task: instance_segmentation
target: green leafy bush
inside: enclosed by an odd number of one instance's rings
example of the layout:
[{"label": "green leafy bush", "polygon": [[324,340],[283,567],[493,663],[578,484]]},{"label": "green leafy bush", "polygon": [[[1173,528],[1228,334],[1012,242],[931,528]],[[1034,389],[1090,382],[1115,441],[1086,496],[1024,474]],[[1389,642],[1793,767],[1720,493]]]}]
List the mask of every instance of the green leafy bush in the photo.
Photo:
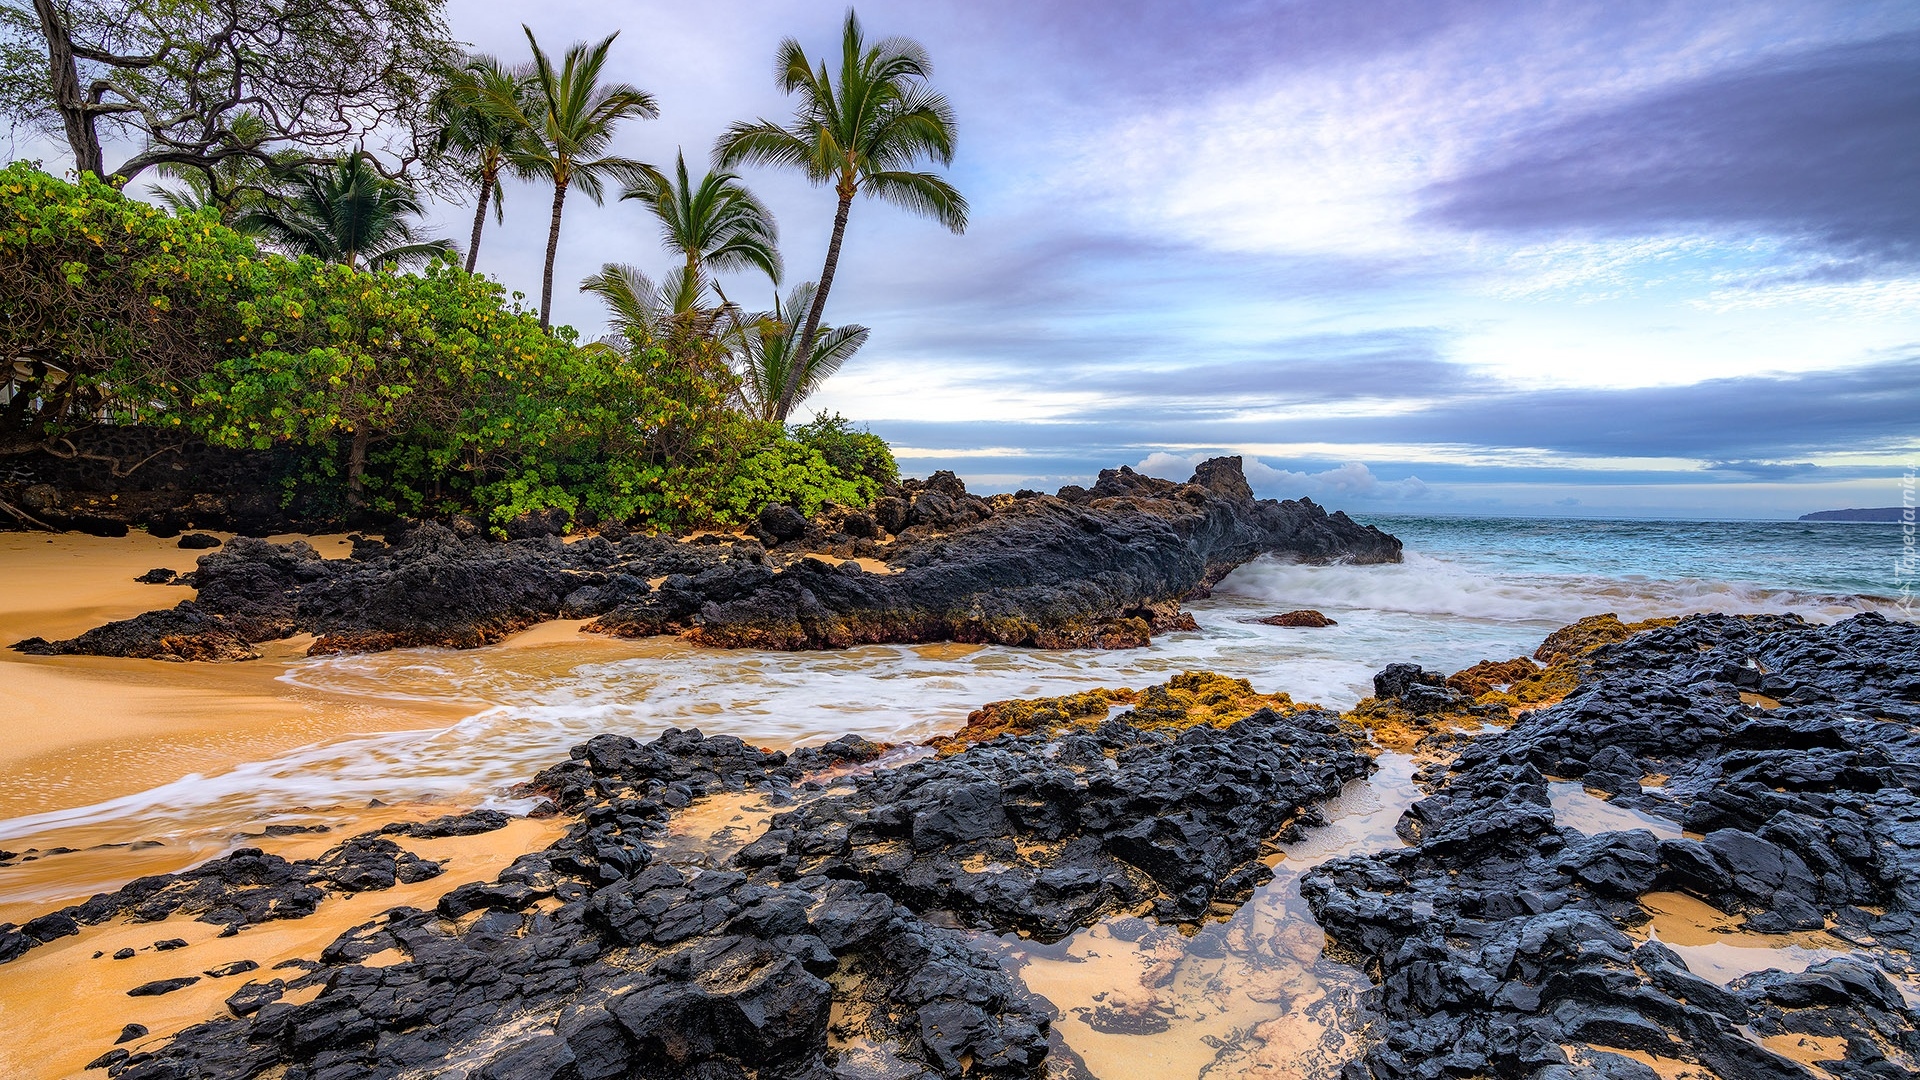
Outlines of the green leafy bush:
[{"label": "green leafy bush", "polygon": [[889,447],[884,440],[868,431],[855,431],[847,419],[837,414],[820,414],[810,423],[796,427],[792,435],[796,441],[817,451],[827,464],[840,474],[854,480],[862,492],[856,505],[865,506],[878,496],[882,488],[898,480],[898,467]]},{"label": "green leafy bush", "polygon": [[201,212],[179,217],[130,200],[89,177],[70,185],[19,163],[0,171],[0,351],[30,361],[33,381],[7,403],[6,433],[19,441],[100,419],[172,427],[225,447],[287,450],[298,461],[286,484],[319,505],[423,515],[479,512],[497,529],[522,513],[559,507],[579,518],[633,520],[662,527],[745,522],[769,502],[787,502],[811,514],[826,502],[865,506],[897,472],[886,444],[837,417],[819,419],[786,437],[778,425],[749,419],[729,408],[738,384],[717,344],[669,340],[628,351],[577,345],[568,327],[549,332],[497,283],[438,261],[416,274],[358,270],[314,259],[271,256]]}]

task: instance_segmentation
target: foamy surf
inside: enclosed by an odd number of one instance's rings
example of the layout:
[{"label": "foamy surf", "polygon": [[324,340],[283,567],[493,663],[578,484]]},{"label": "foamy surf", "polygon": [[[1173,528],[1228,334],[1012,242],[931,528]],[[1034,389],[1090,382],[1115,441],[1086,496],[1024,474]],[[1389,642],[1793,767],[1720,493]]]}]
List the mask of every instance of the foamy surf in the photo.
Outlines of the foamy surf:
[{"label": "foamy surf", "polygon": [[1557,627],[1608,610],[1629,621],[1710,611],[1741,614],[1794,612],[1814,621],[1829,621],[1868,611],[1895,614],[1891,598],[1763,586],[1752,583],[1698,578],[1658,579],[1640,575],[1620,577],[1532,572],[1502,572],[1417,552],[1407,552],[1403,564],[1380,566],[1315,566],[1262,558],[1237,570],[1220,584],[1219,592],[1251,602],[1335,611],[1357,611],[1442,616],[1458,619]]}]

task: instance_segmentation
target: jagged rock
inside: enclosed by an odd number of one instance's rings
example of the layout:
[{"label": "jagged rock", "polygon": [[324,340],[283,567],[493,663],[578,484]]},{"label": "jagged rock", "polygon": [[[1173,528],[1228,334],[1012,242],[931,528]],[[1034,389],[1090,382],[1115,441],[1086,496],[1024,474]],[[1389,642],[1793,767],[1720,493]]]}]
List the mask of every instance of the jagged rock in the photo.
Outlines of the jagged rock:
[{"label": "jagged rock", "polygon": [[882,550],[850,530],[868,531],[865,518],[841,509],[822,526],[781,505],[767,508],[754,528],[767,544],[818,543],[846,558],[862,550],[884,556],[895,573],[866,574],[857,563],[804,558],[770,567],[763,543],[740,537],[703,536],[698,543],[630,535],[616,544],[604,535],[562,545],[554,531],[566,522],[549,514],[517,529],[515,543],[494,543],[436,524],[401,523],[388,530],[385,548],[362,542],[350,560],[325,560],[302,541],[278,546],[243,536],[199,562],[196,599],[57,642],[34,639],[15,646],[26,651],[188,659],[253,659],[252,643],[312,632],[314,655],[416,646],[476,647],[555,617],[593,618],[592,631],[630,637],[679,633],[700,644],[791,649],[949,640],[1056,648],[1141,646],[1156,632],[1195,628],[1178,606],[1248,560],[1268,552],[1308,561],[1393,562],[1401,558],[1398,540],[1309,502],[1253,500],[1235,457],[1206,462],[1187,485],[1109,469],[1085,498],[1036,496],[994,503],[970,494],[951,472],[903,485],[869,512],[874,532],[905,532]]},{"label": "jagged rock", "polygon": [[[1805,1069],[1766,1050],[1746,1034],[1818,1033],[1874,1049],[1883,1065],[1850,1054],[1835,1076],[1905,1075],[1920,1067],[1920,1020],[1881,973],[1856,960],[1830,961],[1801,973],[1765,972],[1721,988],[1689,972],[1679,954],[1654,941],[1636,946],[1624,932],[1645,921],[1637,899],[1653,890],[1683,891],[1744,920],[1749,932],[1818,930],[1909,950],[1920,931],[1920,677],[1920,627],[1865,615],[1820,628],[1790,616],[1695,616],[1634,632],[1608,615],[1555,634],[1536,656],[1546,663],[1580,659],[1577,682],[1562,702],[1522,715],[1509,731],[1483,734],[1460,751],[1434,795],[1413,805],[1401,821],[1405,850],[1331,860],[1304,875],[1302,892],[1337,947],[1377,974],[1386,1035],[1356,1068],[1371,1077],[1636,1075],[1581,1049],[1571,1062],[1560,1047],[1615,1047],[1689,1060],[1722,1077],[1805,1078]],[[1646,829],[1585,835],[1557,824],[1545,781],[1547,775],[1579,778],[1622,804],[1704,834],[1702,839],[1658,839]],[[1413,706],[1423,695],[1463,695],[1413,665],[1393,665],[1376,678],[1376,693]],[[1768,712],[1742,705],[1739,690],[1752,683],[1799,695],[1799,703]],[[1641,788],[1648,773],[1666,777],[1661,787]]]}]

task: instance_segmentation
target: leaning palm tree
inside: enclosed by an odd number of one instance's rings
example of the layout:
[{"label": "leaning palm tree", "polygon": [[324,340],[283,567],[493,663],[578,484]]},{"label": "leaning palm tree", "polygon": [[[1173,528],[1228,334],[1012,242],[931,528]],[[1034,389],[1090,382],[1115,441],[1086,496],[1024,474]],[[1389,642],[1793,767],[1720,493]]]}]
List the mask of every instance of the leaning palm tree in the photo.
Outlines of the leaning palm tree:
[{"label": "leaning palm tree", "polygon": [[[846,15],[837,82],[823,61],[816,67],[796,40],[785,39],[776,53],[777,78],[783,90],[799,95],[794,119],[785,127],[767,120],[736,123],[716,142],[714,157],[719,166],[759,163],[798,169],[816,184],[833,184],[838,202],[825,264],[795,353],[810,355],[837,266],[850,209],[856,195],[864,192],[940,222],[957,233],[965,230],[968,203],[941,175],[912,169],[922,159],[951,164],[955,138],[954,115],[946,99],[925,85],[932,66],[924,47],[906,38],[888,38],[868,47],[854,11]],[[774,416],[783,423],[795,403],[803,368],[792,366]]]},{"label": "leaning palm tree", "polygon": [[429,239],[416,220],[425,213],[417,195],[409,187],[380,173],[365,153],[355,152],[329,165],[297,169],[288,176],[285,189],[271,205],[246,212],[240,222],[292,254],[307,254],[352,268],[394,265],[423,260],[454,251],[453,245],[445,239]]},{"label": "leaning palm tree", "polygon": [[620,122],[633,118],[656,118],[659,111],[652,95],[629,84],[599,82],[615,32],[593,46],[578,42],[568,49],[558,70],[539,46],[532,31],[523,25],[534,59],[528,102],[522,112],[530,143],[510,157],[518,172],[552,181],[554,192],[540,306],[540,326],[549,326],[554,269],[565,199],[570,188],[577,187],[597,204],[603,200],[604,179],[611,178],[636,186],[656,170],[642,162],[605,153]]},{"label": "leaning palm tree", "polygon": [[683,152],[677,157],[675,176],[651,175],[624,190],[621,198],[645,204],[659,223],[663,245],[672,253],[683,256],[688,273],[724,272],[758,268],[778,285],[782,271],[776,223],[770,211],[729,171],[709,171],[697,185],[691,183]]},{"label": "leaning palm tree", "polygon": [[509,171],[511,160],[526,146],[528,71],[509,67],[491,55],[477,54],[451,76],[432,104],[435,129],[434,150],[454,160],[478,187],[475,214],[465,264],[467,272],[474,271],[486,215],[491,203],[497,223],[503,220],[504,192],[499,183],[503,171]]},{"label": "leaning palm tree", "polygon": [[749,412],[761,420],[776,419],[784,399],[789,410],[811,395],[867,342],[871,330],[858,324],[836,327],[820,325],[807,362],[798,372],[797,389],[787,401],[789,383],[795,382],[791,357],[799,355],[794,339],[818,292],[814,282],[798,284],[783,301],[776,292],[773,309],[753,315],[737,327],[733,342],[741,384],[740,392]]}]

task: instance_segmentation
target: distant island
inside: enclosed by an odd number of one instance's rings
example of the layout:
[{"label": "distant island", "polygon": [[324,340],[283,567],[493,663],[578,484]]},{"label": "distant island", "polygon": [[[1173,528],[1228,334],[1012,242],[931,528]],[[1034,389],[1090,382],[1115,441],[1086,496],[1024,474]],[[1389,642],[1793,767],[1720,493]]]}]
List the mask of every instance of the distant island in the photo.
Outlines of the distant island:
[{"label": "distant island", "polygon": [[1821,511],[1803,515],[1797,520],[1804,521],[1873,522],[1900,522],[1909,511],[1901,507],[1884,507],[1882,508],[1848,509]]}]

